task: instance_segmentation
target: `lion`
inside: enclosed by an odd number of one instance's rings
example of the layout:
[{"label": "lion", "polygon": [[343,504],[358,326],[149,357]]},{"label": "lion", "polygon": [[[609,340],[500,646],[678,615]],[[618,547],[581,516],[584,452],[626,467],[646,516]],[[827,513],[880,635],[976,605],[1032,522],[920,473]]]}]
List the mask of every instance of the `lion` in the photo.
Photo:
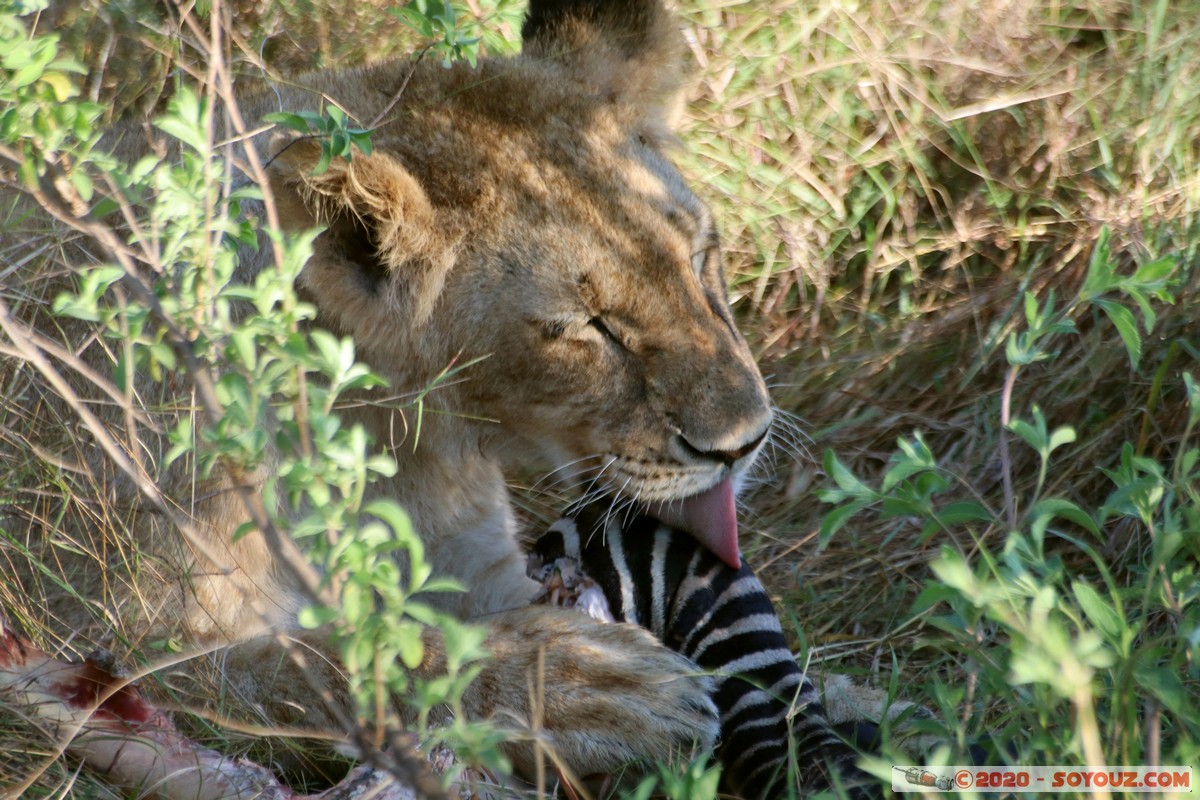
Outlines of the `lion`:
[{"label": "lion", "polygon": [[[403,441],[401,413],[385,404],[361,403],[344,411],[347,422],[360,423],[397,459],[398,472],[369,489],[406,507],[436,573],[458,579],[468,591],[440,595],[441,610],[488,626],[489,662],[463,699],[472,718],[541,719],[542,741],[576,775],[612,772],[634,759],[663,759],[712,744],[719,728],[706,682],[689,662],[632,625],[605,625],[562,609],[528,606],[538,587],[526,575],[504,469],[536,458],[570,474],[583,475],[685,529],[728,562],[739,561],[733,510],[736,485],[764,445],[773,414],[763,379],[730,312],[715,220],[668,159],[686,80],[681,36],[659,0],[533,0],[523,28],[521,55],[451,66],[405,60],[299,78],[293,85],[247,91],[238,104],[247,121],[277,110],[318,110],[326,97],[357,120],[370,120],[395,103],[373,134],[373,149],[314,174],[319,145],[266,130],[255,137],[283,228],[298,231],[325,226],[296,285],[317,310],[316,325],[355,341],[359,356],[399,394],[422,390],[451,363],[471,363],[458,381],[429,394],[420,439]],[[167,470],[160,483],[195,522],[190,538],[157,513],[74,419],[76,410],[35,389],[30,363],[9,357],[3,366],[10,430],[16,413],[30,432],[3,437],[7,460],[25,446],[68,476],[85,471],[93,497],[60,498],[44,480],[13,488],[3,555],[9,614],[37,614],[68,651],[118,643],[127,652],[161,639],[216,653],[227,685],[272,722],[308,728],[337,728],[337,718],[312,697],[345,695],[324,631],[299,631],[295,619],[307,596],[262,535],[234,536],[247,512],[219,474],[198,491],[187,471]],[[23,315],[42,335],[110,372],[115,355],[91,332],[62,327],[31,299]],[[239,279],[248,282],[268,264],[268,247],[243,252]],[[419,676],[431,677],[445,670],[439,642],[431,632]],[[54,453],[38,436],[49,427],[72,430],[73,448]],[[518,771],[533,773],[534,747],[517,741],[507,746]],[[300,667],[279,645],[282,630],[314,654]],[[118,138],[116,151],[130,156],[146,149],[137,129]],[[168,448],[160,435],[142,456],[155,463]],[[106,416],[97,412],[119,440],[127,419]],[[105,538],[114,527],[130,534],[115,548]]]}]

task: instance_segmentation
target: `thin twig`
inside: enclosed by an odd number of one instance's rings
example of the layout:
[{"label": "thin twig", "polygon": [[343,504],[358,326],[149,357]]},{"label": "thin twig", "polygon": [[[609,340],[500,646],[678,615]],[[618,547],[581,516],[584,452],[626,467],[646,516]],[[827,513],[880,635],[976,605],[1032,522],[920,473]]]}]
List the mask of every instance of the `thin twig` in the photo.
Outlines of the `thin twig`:
[{"label": "thin twig", "polygon": [[1008,428],[1011,417],[1011,400],[1018,369],[1018,365],[1012,365],[1006,373],[1001,398],[1001,425],[998,441],[1001,464],[1006,522],[1010,531],[1017,528],[1017,512],[1012,473],[1012,467],[1008,446]]},{"label": "thin twig", "polygon": [[412,65],[401,84],[388,103],[384,108],[368,125],[368,129],[373,129],[377,127],[401,99],[410,81],[426,53],[433,47],[432,43],[427,45],[417,52],[416,56]]}]

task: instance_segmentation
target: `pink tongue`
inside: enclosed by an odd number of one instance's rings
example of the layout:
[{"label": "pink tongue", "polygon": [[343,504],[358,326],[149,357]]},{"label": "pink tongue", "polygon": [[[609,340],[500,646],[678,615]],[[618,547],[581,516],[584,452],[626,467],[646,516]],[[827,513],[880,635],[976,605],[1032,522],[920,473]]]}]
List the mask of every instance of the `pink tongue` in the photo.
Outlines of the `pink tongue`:
[{"label": "pink tongue", "polygon": [[681,500],[656,502],[650,505],[647,512],[664,523],[687,532],[726,563],[735,569],[740,568],[740,557],[734,496],[731,482],[727,477],[707,491]]}]

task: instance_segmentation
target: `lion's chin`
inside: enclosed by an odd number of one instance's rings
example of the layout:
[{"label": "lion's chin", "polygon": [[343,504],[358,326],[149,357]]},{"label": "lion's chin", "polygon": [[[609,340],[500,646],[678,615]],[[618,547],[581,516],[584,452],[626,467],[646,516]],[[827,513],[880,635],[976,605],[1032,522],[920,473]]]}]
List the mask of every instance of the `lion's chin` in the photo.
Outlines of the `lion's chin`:
[{"label": "lion's chin", "polygon": [[647,507],[647,512],[667,525],[687,532],[726,563],[735,569],[740,568],[740,556],[733,483],[727,476],[709,490],[680,500],[654,502]]}]

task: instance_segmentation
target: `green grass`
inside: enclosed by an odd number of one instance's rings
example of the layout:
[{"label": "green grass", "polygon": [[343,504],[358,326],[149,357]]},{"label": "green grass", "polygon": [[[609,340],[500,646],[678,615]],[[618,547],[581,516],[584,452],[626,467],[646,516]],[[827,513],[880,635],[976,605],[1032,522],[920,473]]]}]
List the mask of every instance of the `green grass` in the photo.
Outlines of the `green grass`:
[{"label": "green grass", "polygon": [[[1007,746],[1018,764],[1087,764],[1200,764],[1200,479],[1188,455],[1200,446],[1183,373],[1200,374],[1197,243],[1200,239],[1200,2],[973,3],[968,0],[685,2],[681,13],[697,65],[678,160],[721,221],[735,307],[781,408],[800,417],[799,435],[746,505],[744,548],[796,626],[796,642],[828,671],[846,671],[939,710],[946,748],[930,757],[959,764],[964,744],[985,734]],[[193,70],[199,61],[148,4],[59,4],[47,19],[92,69],[89,91],[120,114],[156,108],[169,93],[172,59]],[[415,42],[383,11],[384,3],[287,2],[236,4],[233,29],[251,54],[241,69],[278,72],[349,64],[410,49]],[[1106,267],[1125,277],[1161,257],[1173,263],[1167,297],[1151,298],[1153,325],[1121,290],[1086,297],[1087,276]],[[1041,359],[1014,370],[1005,348],[1010,338],[1028,331],[1025,292],[1043,307],[1053,294],[1064,330],[1036,340]],[[1043,460],[1002,422],[1006,380],[1011,418],[1032,421],[1037,406],[1051,430],[1068,425],[1076,436]],[[838,486],[827,473],[826,450],[865,484],[838,499],[863,506],[829,537],[831,505],[816,496]],[[467,4],[484,29],[516,38],[519,5],[472,0]],[[1053,519],[1040,540],[1030,511],[1047,498],[1070,501],[1080,516]],[[1097,299],[1132,309],[1140,345],[1136,366],[1112,312]],[[920,433],[932,464],[896,448]],[[884,475],[899,464],[916,471],[882,491]],[[535,496],[527,501],[534,519],[553,513]],[[71,782],[65,772],[46,778],[47,786]]]},{"label": "green grass", "polygon": [[[1085,763],[1099,752],[1111,764],[1196,763],[1198,740],[1197,475],[1187,473],[1185,454],[1197,447],[1182,373],[1197,373],[1196,169],[1200,79],[1187,66],[1197,55],[1196,16],[1164,4],[1027,4],[996,9],[948,0],[908,3],[725,4],[688,13],[706,58],[688,127],[686,167],[717,208],[724,227],[738,306],[780,406],[802,416],[809,459],[786,460],[750,504],[751,558],[802,628],[804,643],[833,670],[849,670],[887,687],[897,665],[904,696],[938,707],[957,745],[984,734],[1004,742],[1025,763]],[[1079,298],[1102,229],[1111,233],[1111,252],[1103,260],[1125,275],[1163,255],[1175,261],[1173,306],[1159,301],[1136,368],[1107,312]],[[1053,453],[1039,491],[1037,454],[1010,432],[1007,464],[999,452],[1007,338],[1026,330],[1023,292],[1043,303],[1054,293],[1076,331],[1046,337],[1044,359],[1015,372],[1010,413],[1027,421],[1039,405],[1051,427],[1070,426],[1078,438]],[[829,450],[874,488],[898,461],[896,440],[921,433],[938,465],[923,473],[947,484],[934,493],[914,480],[864,498],[865,507],[818,550],[822,522],[833,507],[814,501],[813,489],[832,485],[819,461]],[[1048,497],[1070,500],[1098,523],[1096,535],[1064,519],[1052,522],[1043,549],[1032,548],[1030,507]],[[989,584],[946,590],[947,574],[929,571],[943,548],[962,555]],[[1083,670],[1087,694],[1075,695],[1049,678],[1078,665],[1080,644],[1095,634],[1102,654]],[[1158,492],[1141,519],[1127,516],[1127,496],[1153,484]],[[1124,444],[1150,473],[1119,475]],[[976,505],[979,519],[944,522],[962,502]],[[1005,472],[1013,488],[1016,533],[1011,534],[1004,492]],[[1025,592],[1032,586],[1045,593],[1045,620]],[[1079,586],[1098,588],[1114,621]]]}]

